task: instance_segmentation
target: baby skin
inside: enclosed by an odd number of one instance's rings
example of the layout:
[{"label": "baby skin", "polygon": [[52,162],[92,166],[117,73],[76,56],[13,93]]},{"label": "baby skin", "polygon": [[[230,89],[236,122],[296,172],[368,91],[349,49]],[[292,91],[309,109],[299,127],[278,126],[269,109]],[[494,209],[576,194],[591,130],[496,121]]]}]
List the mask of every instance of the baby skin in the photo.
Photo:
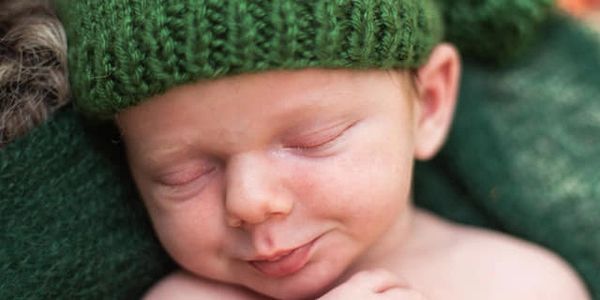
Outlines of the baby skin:
[{"label": "baby skin", "polygon": [[120,113],[116,119],[124,140],[132,174],[161,243],[182,269],[166,277],[148,292],[146,299],[546,299],[589,299],[584,286],[567,264],[546,250],[502,234],[455,224],[413,207],[410,192],[413,162],[431,158],[442,146],[452,119],[459,78],[459,59],[454,47],[443,44],[434,49],[427,63],[413,72],[404,71],[307,69],[246,74],[179,86]]}]

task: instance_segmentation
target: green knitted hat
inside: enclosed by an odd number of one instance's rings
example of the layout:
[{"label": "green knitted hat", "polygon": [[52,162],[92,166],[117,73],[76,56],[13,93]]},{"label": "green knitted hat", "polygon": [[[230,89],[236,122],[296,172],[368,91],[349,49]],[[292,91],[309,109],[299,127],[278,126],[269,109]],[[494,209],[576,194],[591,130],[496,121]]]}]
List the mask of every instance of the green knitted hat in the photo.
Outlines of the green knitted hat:
[{"label": "green knitted hat", "polygon": [[[175,0],[101,0],[58,0],[58,12],[65,25],[69,43],[69,62],[71,86],[78,108],[88,115],[101,118],[109,118],[119,111],[175,86],[203,79],[211,79],[228,75],[277,69],[297,69],[311,67],[334,68],[414,68],[422,64],[435,44],[442,40],[444,16],[438,7],[455,6],[432,0]],[[514,6],[525,7],[525,17],[531,19],[532,12],[542,11],[551,0],[504,0]],[[484,8],[496,4],[503,1],[489,0],[478,5]],[[472,0],[453,1],[460,7]],[[473,20],[465,20],[464,25],[473,25]],[[446,14],[452,24],[456,18]]]}]

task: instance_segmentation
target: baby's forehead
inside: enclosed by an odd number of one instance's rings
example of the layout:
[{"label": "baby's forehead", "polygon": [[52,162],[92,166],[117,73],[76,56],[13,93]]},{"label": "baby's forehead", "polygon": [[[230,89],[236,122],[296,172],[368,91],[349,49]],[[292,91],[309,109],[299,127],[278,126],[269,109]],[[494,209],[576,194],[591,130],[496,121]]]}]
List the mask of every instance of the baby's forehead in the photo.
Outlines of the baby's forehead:
[{"label": "baby's forehead", "polygon": [[[235,76],[209,81],[204,81],[175,88],[162,95],[146,101],[121,113],[118,119],[119,126],[133,132],[144,132],[138,136],[156,136],[159,129],[165,134],[165,141],[171,141],[171,137],[183,134],[182,129],[190,129],[190,135],[201,127],[204,135],[214,135],[214,140],[223,140],[223,134],[235,136],[245,131],[254,130],[262,132],[283,130],[324,126],[324,124],[355,117],[362,114],[381,109],[390,102],[385,99],[401,97],[396,80],[400,79],[401,73],[365,70],[307,69],[295,71],[276,71]],[[146,120],[153,120],[151,125]],[[169,128],[173,130],[161,130]]]},{"label": "baby's forehead", "polygon": [[374,69],[370,70],[340,69],[301,69],[299,70],[281,70],[237,75],[194,83],[172,89],[176,91],[180,89],[185,90],[189,85],[195,88],[196,92],[200,91],[208,98],[214,95],[230,95],[241,98],[247,98],[257,95],[281,96],[283,100],[300,97],[309,100],[313,97],[322,97],[322,94],[338,94],[345,95],[351,93],[357,93],[367,90],[382,89],[388,86],[404,89],[410,86],[410,75],[409,71],[397,69],[387,70]]}]

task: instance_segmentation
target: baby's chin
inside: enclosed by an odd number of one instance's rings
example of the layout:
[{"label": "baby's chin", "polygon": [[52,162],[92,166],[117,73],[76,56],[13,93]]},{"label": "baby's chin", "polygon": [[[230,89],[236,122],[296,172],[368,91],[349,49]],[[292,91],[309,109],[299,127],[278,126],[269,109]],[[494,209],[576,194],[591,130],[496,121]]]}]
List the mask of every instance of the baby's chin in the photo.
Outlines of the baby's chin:
[{"label": "baby's chin", "polygon": [[322,270],[315,266],[307,266],[306,272],[302,272],[293,276],[279,278],[265,279],[256,286],[252,285],[247,287],[260,294],[276,299],[314,299],[324,294],[334,287],[340,276],[340,272],[335,272],[331,269],[327,270]]}]

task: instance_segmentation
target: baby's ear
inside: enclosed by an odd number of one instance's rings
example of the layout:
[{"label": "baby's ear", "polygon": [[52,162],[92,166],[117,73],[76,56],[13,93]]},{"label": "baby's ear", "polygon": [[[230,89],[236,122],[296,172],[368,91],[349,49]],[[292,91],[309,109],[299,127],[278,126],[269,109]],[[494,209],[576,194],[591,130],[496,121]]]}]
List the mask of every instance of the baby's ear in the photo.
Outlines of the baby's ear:
[{"label": "baby's ear", "polygon": [[416,122],[416,131],[415,158],[421,160],[427,160],[434,156],[442,146],[445,140],[452,121],[455,107],[458,89],[460,73],[460,59],[457,50],[452,46],[448,44],[440,44],[434,48],[426,64],[421,67],[417,70],[417,93],[418,91]]}]

